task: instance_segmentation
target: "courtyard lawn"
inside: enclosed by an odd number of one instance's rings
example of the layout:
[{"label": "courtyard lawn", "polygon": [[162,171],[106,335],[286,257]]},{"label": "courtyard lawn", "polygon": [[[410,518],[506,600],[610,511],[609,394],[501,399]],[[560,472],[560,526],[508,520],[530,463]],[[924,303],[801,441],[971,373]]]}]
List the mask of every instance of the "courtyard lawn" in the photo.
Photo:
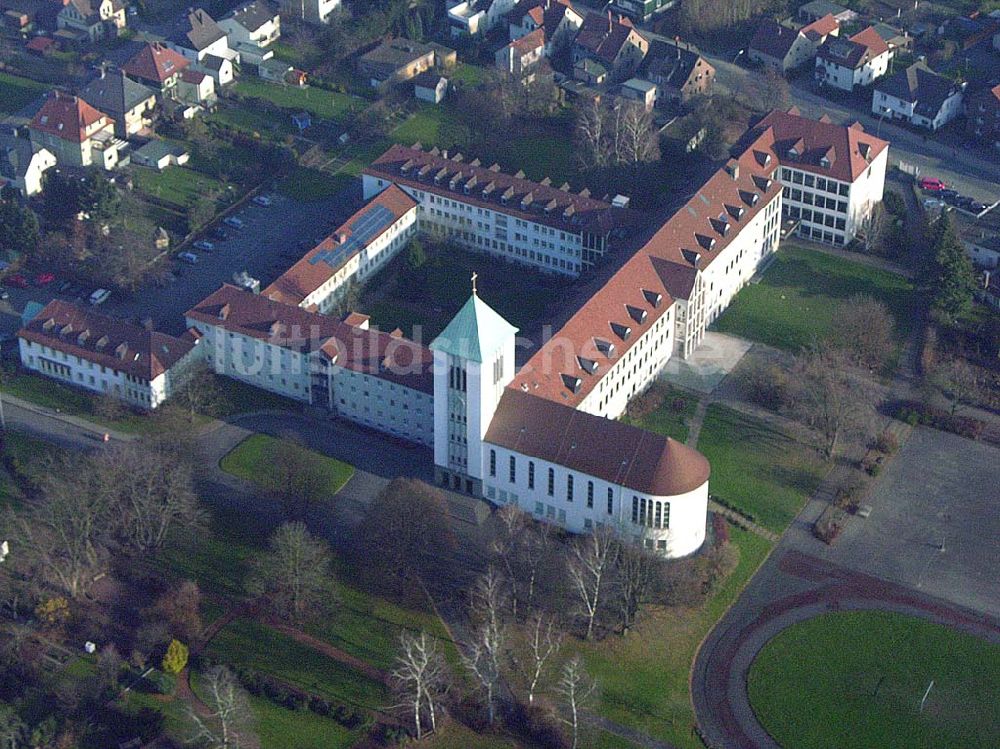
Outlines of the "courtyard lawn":
[{"label": "courtyard lawn", "polygon": [[662,403],[654,411],[641,417],[623,416],[622,420],[651,432],[672,438],[680,442],[686,442],[690,429],[690,423],[698,406],[698,399],[692,395],[662,383],[658,382],[650,388],[650,392],[657,390],[662,391]]},{"label": "courtyard lawn", "polygon": [[795,352],[824,338],[830,332],[832,320],[838,306],[856,294],[867,294],[884,303],[895,317],[897,335],[901,343],[912,326],[915,297],[913,284],[901,276],[856,262],[786,243],[779,251],[759,283],[749,285],[741,291],[714,325],[714,329]]},{"label": "courtyard lawn", "polygon": [[457,83],[462,85],[474,87],[479,85],[485,81],[487,76],[487,69],[479,65],[461,62],[445,74],[451,84]]},{"label": "courtyard lawn", "polygon": [[[702,640],[739,594],[770,551],[772,545],[763,538],[730,526],[731,542],[739,548],[739,563],[734,571],[703,604],[692,608],[655,608],[650,610],[626,638],[611,635],[601,642],[585,643],[576,640],[568,641],[563,650],[577,650],[583,654],[589,672],[600,684],[599,713],[624,725],[631,726],[683,749],[704,749],[692,732],[694,718],[689,691],[689,676],[696,652]],[[619,746],[608,736],[606,746]]]},{"label": "courtyard lawn", "polygon": [[[248,437],[221,459],[220,466],[223,471],[242,479],[253,482],[265,487],[275,486],[276,477],[272,475],[273,463],[269,458],[269,454],[282,441],[277,438],[262,434],[255,434]],[[336,494],[354,474],[354,468],[348,464],[328,456],[321,456],[321,463],[325,474],[327,491],[330,497]],[[308,452],[307,448],[299,448]]]},{"label": "courtyard lawn", "polygon": [[[866,611],[830,613],[795,625],[778,635],[761,650],[749,671],[748,686],[751,703],[763,725],[785,749],[819,749],[829,747],[841,749],[906,749],[922,747],[965,749],[1000,745],[1000,645],[917,618],[889,612]],[[934,684],[921,711],[921,701],[932,679]]]},{"label": "courtyard lawn", "polygon": [[754,518],[756,522],[778,533],[782,533],[821,481],[830,466],[820,458],[815,450],[796,441],[758,420],[717,404],[708,407],[697,447],[709,461],[712,469],[709,485],[710,492]]},{"label": "courtyard lawn", "polygon": [[234,84],[234,91],[242,97],[259,98],[264,99],[283,109],[310,112],[313,116],[321,119],[339,122],[354,111],[359,109],[364,105],[351,95],[310,87],[301,88],[273,83],[254,78],[244,77]]},{"label": "courtyard lawn", "polygon": [[43,94],[49,87],[42,83],[0,71],[0,113],[7,114],[13,114],[19,111]]},{"label": "courtyard lawn", "polygon": [[289,175],[278,183],[277,191],[299,202],[315,201],[331,197],[338,194],[348,187],[353,180],[346,174],[331,174],[314,168],[302,166],[296,166]]},{"label": "courtyard lawn", "polygon": [[211,641],[205,652],[214,660],[256,670],[271,675],[288,683],[331,700],[369,709],[384,710],[391,704],[391,698],[383,685],[263,624],[246,618],[238,618],[221,630]]},{"label": "courtyard lawn", "polygon": [[441,105],[425,104],[415,113],[402,122],[391,134],[391,140],[408,146],[419,141],[425,149],[435,146],[443,148],[459,147],[463,149],[469,140],[470,132],[463,126],[461,118],[448,108]]},{"label": "courtyard lawn", "polygon": [[172,166],[161,172],[147,168],[137,168],[133,171],[136,187],[143,193],[176,206],[184,211],[200,198],[213,195],[219,195],[224,188],[221,182],[202,173],[186,167]]}]

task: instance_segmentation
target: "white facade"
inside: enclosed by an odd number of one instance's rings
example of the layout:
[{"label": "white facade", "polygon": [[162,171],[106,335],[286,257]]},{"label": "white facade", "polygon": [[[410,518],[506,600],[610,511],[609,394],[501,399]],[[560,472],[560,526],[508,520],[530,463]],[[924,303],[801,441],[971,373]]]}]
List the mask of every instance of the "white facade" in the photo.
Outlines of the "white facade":
[{"label": "white facade", "polygon": [[[551,57],[561,48],[569,44],[583,23],[583,16],[567,5],[564,14],[555,30],[549,29],[549,33],[545,41],[544,50],[546,57]],[[511,21],[508,27],[510,41],[514,41],[525,36],[542,27],[526,12],[517,22]]]},{"label": "white facade", "polygon": [[449,0],[447,14],[453,36],[469,35],[473,36],[486,33],[496,26],[515,6],[515,0],[461,0],[457,2]]},{"label": "white facade", "polygon": [[879,117],[888,116],[894,119],[907,121],[916,126],[935,131],[955,119],[962,111],[963,94],[961,88],[956,87],[951,95],[944,100],[936,113],[931,117],[917,112],[919,102],[915,100],[911,101],[891,95],[883,91],[873,91],[872,113]]},{"label": "white facade", "polygon": [[[57,161],[55,155],[45,148],[33,151],[27,166],[23,168],[23,172],[10,179],[9,183],[23,195],[29,197],[42,193],[42,183],[44,172],[56,165]],[[0,174],[0,183],[8,180]],[[4,145],[0,141],[0,148]]]},{"label": "white facade", "polygon": [[869,85],[886,74],[892,53],[888,50],[855,68],[835,63],[820,56],[816,58],[816,78],[822,85],[826,85],[846,91],[851,92],[857,87]]},{"label": "white facade", "polygon": [[230,15],[220,20],[218,24],[227,34],[229,47],[235,49],[241,44],[262,48],[269,46],[280,38],[280,16],[276,14],[271,18],[256,28],[248,28]]},{"label": "white facade", "polygon": [[330,22],[330,18],[341,5],[341,0],[280,0],[280,7],[282,12],[311,23],[326,24]]},{"label": "white facade", "polygon": [[798,234],[806,238],[830,244],[843,245],[852,241],[875,204],[882,200],[888,153],[886,148],[876,157],[865,171],[852,183],[840,181],[788,165],[783,165],[779,172],[783,186],[785,215],[800,222]]}]

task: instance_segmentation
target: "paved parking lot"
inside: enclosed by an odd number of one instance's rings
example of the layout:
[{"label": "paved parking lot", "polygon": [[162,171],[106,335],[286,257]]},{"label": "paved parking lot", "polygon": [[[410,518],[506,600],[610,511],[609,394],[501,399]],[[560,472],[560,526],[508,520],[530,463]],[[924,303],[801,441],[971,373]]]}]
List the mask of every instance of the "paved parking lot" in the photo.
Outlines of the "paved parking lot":
[{"label": "paved parking lot", "polygon": [[799,538],[802,550],[842,566],[870,574],[974,610],[1000,617],[1000,449],[928,428],[917,428],[874,486],[867,501],[874,508],[868,520],[853,518],[838,541],[830,548],[804,534],[787,534],[789,540]]},{"label": "paved parking lot", "polygon": [[[184,330],[183,313],[225,282],[232,282],[233,273],[244,269],[261,281],[262,289],[286,270],[310,248],[351,214],[361,199],[358,185],[332,198],[313,202],[298,202],[281,195],[273,195],[273,205],[265,207],[247,203],[232,214],[245,223],[240,230],[224,227],[228,237],[224,242],[207,237],[216,247],[210,254],[189,247],[183,248],[198,255],[198,263],[190,265],[172,261],[177,279],[160,288],[151,284],[127,298],[116,295],[99,307],[101,312],[138,321],[150,316],[160,330],[176,334]],[[6,289],[10,298],[0,303],[0,333],[12,335],[20,327],[20,315],[29,299],[44,303],[55,297],[79,299],[76,295],[59,294],[59,281],[46,288]],[[86,296],[92,289],[88,287],[80,300],[86,304]]]}]

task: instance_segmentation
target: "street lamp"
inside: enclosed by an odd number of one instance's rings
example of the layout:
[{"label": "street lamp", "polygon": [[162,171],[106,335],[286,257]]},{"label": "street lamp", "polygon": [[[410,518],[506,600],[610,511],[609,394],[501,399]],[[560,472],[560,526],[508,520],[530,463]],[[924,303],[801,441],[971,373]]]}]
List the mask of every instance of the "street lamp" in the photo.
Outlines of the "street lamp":
[{"label": "street lamp", "polygon": [[745,50],[744,49],[740,49],[736,54],[733,60],[734,65],[739,58],[739,57],[744,54]]},{"label": "street lamp", "polygon": [[883,110],[879,117],[878,128],[877,126],[876,137],[880,137],[880,132],[882,123],[885,117],[891,110],[891,107],[885,106],[881,108]]}]

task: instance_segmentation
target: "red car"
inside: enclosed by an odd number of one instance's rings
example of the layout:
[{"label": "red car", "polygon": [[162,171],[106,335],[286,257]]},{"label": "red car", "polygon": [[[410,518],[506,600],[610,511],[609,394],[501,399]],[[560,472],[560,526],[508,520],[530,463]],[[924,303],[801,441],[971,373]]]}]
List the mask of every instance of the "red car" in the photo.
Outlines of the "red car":
[{"label": "red car", "polygon": [[29,284],[27,278],[21,274],[14,274],[7,277],[4,282],[8,286],[19,288],[27,288]]},{"label": "red car", "polygon": [[34,282],[36,286],[41,287],[45,286],[52,283],[55,279],[55,275],[51,273],[47,272],[43,272],[36,275]]},{"label": "red car", "polygon": [[935,178],[926,177],[920,179],[918,184],[920,188],[926,191],[940,191],[946,189],[947,185],[942,180]]}]

